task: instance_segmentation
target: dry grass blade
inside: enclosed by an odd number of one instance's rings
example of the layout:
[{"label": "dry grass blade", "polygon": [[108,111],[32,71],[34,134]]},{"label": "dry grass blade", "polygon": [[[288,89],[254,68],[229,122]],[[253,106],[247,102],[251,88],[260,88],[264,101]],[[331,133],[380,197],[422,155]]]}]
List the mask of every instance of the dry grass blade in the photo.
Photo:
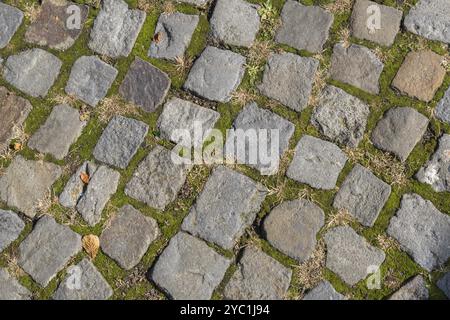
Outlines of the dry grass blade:
[{"label": "dry grass blade", "polygon": [[335,0],[335,1],[324,6],[324,8],[334,14],[337,14],[342,13],[348,11],[350,11],[353,5],[353,0]]},{"label": "dry grass blade", "polygon": [[309,259],[303,263],[299,265],[294,267],[294,272],[299,282],[302,291],[302,295],[306,291],[314,287],[323,280],[323,273],[325,265],[326,259],[326,253],[325,244],[322,239],[317,245],[315,250]]},{"label": "dry grass blade", "polygon": [[233,93],[232,96],[232,101],[237,104],[243,106],[255,100],[257,97],[256,95],[247,91],[243,89],[239,89],[239,90]]},{"label": "dry grass blade", "polygon": [[350,30],[346,27],[345,27],[338,32],[338,36],[340,40],[341,41],[344,48],[346,48],[350,47],[351,44],[350,39]]},{"label": "dry grass blade", "polygon": [[91,259],[95,259],[98,253],[100,245],[100,241],[98,237],[98,236],[90,234],[91,235],[87,235],[82,238],[82,243],[83,249],[87,252]]},{"label": "dry grass blade", "polygon": [[396,250],[400,250],[401,247],[399,243],[393,238],[389,236],[384,234],[381,234],[377,236],[376,240],[379,245],[383,250],[383,251],[387,251],[391,249]]},{"label": "dry grass blade", "polygon": [[99,121],[103,123],[108,123],[111,118],[116,115],[121,115],[123,116],[128,115],[132,115],[136,116],[140,114],[139,113],[138,108],[133,105],[125,102],[121,97],[117,95],[112,96],[104,99],[96,109]]},{"label": "dry grass blade", "polygon": [[184,73],[190,69],[193,63],[193,62],[192,58],[186,57],[177,57],[175,58],[175,62],[176,70],[179,72]]},{"label": "dry grass blade", "polygon": [[35,21],[39,15],[40,11],[40,7],[37,2],[33,2],[35,3],[29,4],[30,3],[25,4],[24,9],[24,15],[31,23]]},{"label": "dry grass blade", "polygon": [[345,226],[350,224],[354,222],[355,220],[353,216],[345,209],[339,209],[339,210],[329,215],[326,224],[325,228],[328,229],[338,226]]}]

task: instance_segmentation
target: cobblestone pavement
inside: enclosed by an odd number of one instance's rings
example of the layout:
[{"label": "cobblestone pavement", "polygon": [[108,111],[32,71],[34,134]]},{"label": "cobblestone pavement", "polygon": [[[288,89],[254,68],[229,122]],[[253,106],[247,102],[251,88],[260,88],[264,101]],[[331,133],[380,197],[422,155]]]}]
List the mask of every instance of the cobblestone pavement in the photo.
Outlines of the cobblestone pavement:
[{"label": "cobblestone pavement", "polygon": [[[450,0],[215,0],[70,0],[5,0],[0,3],[0,299],[450,299],[450,61]],[[170,150],[185,142],[174,134],[178,128],[193,133],[198,122],[205,130],[215,128],[224,134],[227,129],[279,129],[279,166],[268,168],[261,163],[213,165],[183,163],[183,154]],[[212,140],[193,135],[196,146]]]}]

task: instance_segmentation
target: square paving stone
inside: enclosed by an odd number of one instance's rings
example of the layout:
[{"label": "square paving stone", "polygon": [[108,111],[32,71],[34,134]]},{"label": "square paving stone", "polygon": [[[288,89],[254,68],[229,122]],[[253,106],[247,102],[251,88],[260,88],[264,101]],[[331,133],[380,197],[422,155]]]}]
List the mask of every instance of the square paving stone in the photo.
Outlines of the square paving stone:
[{"label": "square paving stone", "polygon": [[424,199],[416,194],[405,194],[402,199],[400,208],[391,220],[387,231],[389,235],[398,240],[404,250],[413,257],[414,261],[428,271],[431,271],[443,265],[447,261],[450,256],[450,216],[441,212],[429,201]]},{"label": "square paving stone", "polygon": [[429,292],[426,283],[424,279],[420,274],[411,279],[390,297],[389,300],[428,300],[429,296]]},{"label": "square paving stone", "polygon": [[199,22],[199,15],[190,15],[176,12],[171,14],[168,13],[164,13],[160,15],[155,31],[155,35],[151,43],[148,55],[153,58],[162,58],[170,60],[175,60],[184,57],[186,51],[189,46],[193,35]]},{"label": "square paving stone", "polygon": [[25,223],[19,218],[17,214],[12,211],[0,210],[0,253],[6,248],[14,241],[19,237],[25,226]]},{"label": "square paving stone", "polygon": [[380,90],[379,79],[384,67],[384,65],[370,49],[362,46],[353,44],[346,48],[343,43],[339,43],[334,46],[333,53],[331,60],[331,77],[334,79],[353,86],[372,94],[378,94]]},{"label": "square paving stone", "polygon": [[94,150],[93,155],[97,160],[118,168],[125,169],[143,142],[148,132],[148,125],[143,122],[133,119],[120,116],[115,116],[109,123],[99,140]]},{"label": "square paving stone", "polygon": [[72,68],[68,82],[65,88],[65,92],[70,95],[73,95],[87,104],[95,107],[98,103],[98,102],[104,98],[118,74],[118,70],[104,62],[95,56],[81,56],[74,64]]},{"label": "square paving stone", "polygon": [[[162,138],[178,144],[184,144],[188,139],[191,143],[185,147],[198,146],[202,146],[205,137],[210,129],[213,129],[220,116],[219,112],[203,107],[191,102],[177,98],[173,98],[165,104],[163,111],[158,120],[157,125]],[[189,132],[189,140],[187,137],[179,135],[180,130],[186,130],[186,133]],[[200,135],[196,136],[196,130],[201,129]]]},{"label": "square paving stone", "polygon": [[223,166],[219,166],[213,172],[196,202],[183,222],[182,229],[192,234],[214,243],[226,249],[232,249],[236,242],[242,235],[245,229],[252,224],[259,210],[267,192],[264,186],[241,174]]},{"label": "square paving stone", "polygon": [[147,112],[151,112],[155,111],[165,98],[170,88],[171,81],[167,74],[145,61],[137,57],[131,65],[119,89],[119,91],[126,101],[133,103]]},{"label": "square paving stone", "polygon": [[258,13],[260,6],[241,0],[218,0],[215,5],[213,13],[210,22],[212,36],[224,43],[228,45],[247,47],[251,47],[253,44],[260,27],[260,17]]},{"label": "square paving stone", "polygon": [[306,106],[311,94],[313,81],[319,64],[318,60],[307,57],[303,57],[290,53],[284,53],[280,54],[274,54],[270,56],[264,72],[262,83],[257,87],[262,94],[277,101],[296,111],[302,111]]},{"label": "square paving stone", "polygon": [[437,286],[444,292],[446,296],[450,299],[450,272],[448,272],[437,282]]},{"label": "square paving stone", "polygon": [[[291,122],[268,110],[261,108],[255,103],[250,103],[244,107],[235,120],[233,126],[235,131],[235,135],[228,136],[226,143],[226,154],[235,159],[238,163],[246,164],[259,170],[262,175],[272,175],[278,173],[280,159],[288,148],[290,139],[295,131],[295,126]],[[277,130],[278,141],[274,141],[277,137],[272,134],[271,130]],[[246,133],[249,133],[249,141],[243,141]],[[262,137],[266,138],[267,143],[263,145]],[[239,132],[242,132],[243,139]],[[278,145],[278,149],[273,148]],[[251,133],[254,133],[253,139]]]},{"label": "square paving stone", "polygon": [[184,163],[183,159],[173,152],[161,146],[156,146],[149,154],[139,165],[137,169],[134,173],[130,181],[126,186],[125,191],[126,195],[132,198],[145,203],[149,206],[161,210],[165,210],[166,206],[175,200],[178,194],[185,182],[191,166]]},{"label": "square paving stone", "polygon": [[271,245],[285,254],[302,263],[309,259],[315,248],[317,243],[316,238],[318,232],[323,227],[325,218],[323,210],[318,206],[307,200],[300,199],[298,200],[284,202],[273,209],[264,221],[263,228],[266,238]]},{"label": "square paving stone", "polygon": [[150,245],[160,234],[157,222],[153,218],[145,216],[130,205],[124,205],[119,211],[111,220],[106,228],[103,232],[100,238],[101,248],[103,252],[117,262],[123,268],[129,270],[138,264],[148,249]]},{"label": "square paving stone", "polygon": [[10,275],[6,269],[0,267],[0,300],[30,300],[32,295],[30,291],[21,285],[14,277]]},{"label": "square paving stone", "polygon": [[28,145],[30,148],[42,153],[53,155],[56,159],[61,160],[68,154],[70,146],[77,140],[86,124],[86,122],[80,120],[80,115],[79,110],[72,108],[67,105],[56,105],[53,109],[46,121],[30,139]]},{"label": "square paving stone", "polygon": [[0,118],[0,152],[1,152],[8,148],[11,141],[15,136],[18,130],[22,127],[32,108],[32,106],[28,100],[18,96],[4,87],[0,86],[0,114],[2,115]]},{"label": "square paving stone", "polygon": [[208,45],[201,55],[195,62],[189,73],[187,80],[184,85],[184,88],[195,93],[201,97],[214,101],[221,102],[228,102],[231,98],[232,94],[239,86],[244,76],[246,59],[241,55],[228,50],[222,50]]},{"label": "square paving stone", "polygon": [[103,0],[101,9],[94,23],[90,36],[90,40],[88,44],[89,48],[98,54],[113,57],[113,58],[126,57],[130,54],[140,31],[146,19],[146,12],[138,10],[130,10],[127,3],[122,0]]},{"label": "square paving stone", "polygon": [[57,78],[62,64],[61,60],[52,54],[41,49],[34,48],[9,57],[8,58],[4,66],[3,76],[6,81],[23,92],[33,97],[45,97]]},{"label": "square paving stone", "polygon": [[356,164],[354,168],[346,178],[339,190],[333,202],[333,206],[338,209],[346,209],[352,215],[362,224],[368,227],[372,227],[390,195],[391,191],[391,187],[386,183],[374,175],[371,171],[360,165]]},{"label": "square paving stone", "polygon": [[296,1],[291,1],[287,1],[282,10],[281,15],[282,24],[275,37],[276,42],[288,45],[299,50],[306,50],[310,52],[317,53],[321,52],[325,43],[328,38],[330,28],[333,23],[333,15],[318,6],[305,6]]},{"label": "square paving stone", "polygon": [[234,300],[281,300],[285,298],[288,289],[291,281],[292,271],[271,257],[266,254],[260,249],[252,247],[246,247],[238,264],[238,268],[229,281],[224,290],[224,295],[225,299]]},{"label": "square paving stone", "polygon": [[151,279],[173,299],[180,300],[206,300],[210,299],[215,288],[220,284],[231,261],[216,252],[204,242],[194,237],[183,232],[180,232],[172,238],[167,246],[159,257],[151,272]]},{"label": "square paving stone", "polygon": [[78,5],[70,1],[62,0],[43,0],[40,10],[36,18],[28,28],[25,34],[25,40],[30,43],[36,44],[40,46],[47,46],[53,49],[60,50],[65,50],[71,47],[79,37],[82,31],[88,15],[89,7],[84,5]]},{"label": "square paving stone", "polygon": [[325,234],[324,238],[327,248],[326,267],[338,275],[343,281],[352,286],[364,279],[370,274],[375,272],[385,260],[385,253],[381,250],[369,244],[365,238],[359,235],[349,226],[341,226],[332,229]]},{"label": "square paving stone", "polygon": [[434,115],[440,120],[449,124],[450,124],[450,86],[446,91],[443,98],[441,99],[435,109]]},{"label": "square paving stone", "polygon": [[[85,258],[78,264],[69,268],[68,271],[68,275],[61,283],[53,296],[53,300],[106,300],[113,295],[113,291],[108,282],[104,279],[102,275],[96,268],[91,261]],[[74,277],[80,277],[75,280]]]},{"label": "square paving stone", "polygon": [[[357,0],[354,5],[351,20],[351,28],[352,36],[361,39],[367,40],[386,46],[392,46],[399,31],[403,13],[402,11],[392,7],[379,4],[375,2],[366,0]],[[375,7],[380,12],[380,22],[379,26],[371,25],[371,18],[374,13]],[[369,23],[370,29],[368,26]]]},{"label": "square paving stone", "polygon": [[23,20],[23,13],[18,9],[12,6],[0,2],[0,50],[7,46],[9,42],[21,24]]},{"label": "square paving stone", "polygon": [[345,297],[341,294],[337,292],[331,284],[331,283],[325,280],[325,281],[320,282],[317,286],[312,289],[304,296],[303,300],[325,301],[326,300],[345,300]]},{"label": "square paving stone", "polygon": [[439,146],[438,148],[432,157],[419,171],[416,175],[416,177],[420,182],[425,183],[431,185],[434,191],[439,192],[450,191],[450,135],[444,134],[439,140]]},{"label": "square paving stone", "polygon": [[431,40],[435,40],[447,43],[450,43],[450,2],[447,0],[420,0],[409,12],[404,21],[404,25],[408,31]]},{"label": "square paving stone", "polygon": [[26,160],[19,154],[11,163],[4,174],[0,178],[0,199],[10,207],[15,207],[27,216],[31,218],[35,216],[40,201],[44,200],[50,188],[62,173],[62,169],[57,165],[41,161]]},{"label": "square paving stone", "polygon": [[94,163],[90,162],[84,162],[83,164],[69,180],[66,185],[63,191],[59,197],[59,201],[61,205],[67,208],[75,208],[78,202],[86,190],[86,183],[82,180],[82,176],[86,176],[89,177],[89,181],[91,180],[95,173],[98,167]]},{"label": "square paving stone", "polygon": [[301,183],[307,184],[314,188],[326,190],[331,190],[336,187],[336,183],[340,173],[344,167],[347,161],[347,156],[339,147],[334,144],[311,136],[305,135],[299,141],[295,150],[295,155],[286,173],[288,177]]},{"label": "square paving stone", "polygon": [[320,98],[318,107],[316,107],[311,118],[311,123],[325,136],[331,140],[338,143],[351,148],[356,148],[362,139],[366,128],[368,116],[370,112],[369,108],[365,103],[341,89],[333,86],[327,86],[323,91]]},{"label": "square paving stone", "polygon": [[76,206],[77,211],[81,214],[83,218],[90,226],[94,226],[100,222],[103,210],[110,198],[116,191],[119,183],[120,175],[117,171],[111,169],[105,166],[100,166],[94,173],[79,200]]},{"label": "square paving stone", "polygon": [[396,75],[392,83],[393,87],[402,93],[414,98],[427,102],[431,101],[433,99],[436,92],[442,84],[446,74],[446,70],[443,66],[443,57],[429,50],[420,50],[422,51],[411,52],[407,55]]},{"label": "square paving stone", "polygon": [[39,284],[45,288],[51,280],[55,277],[58,272],[62,270],[69,260],[79,252],[82,248],[80,235],[74,232],[67,226],[60,225],[51,216],[45,215],[36,222],[33,230],[19,246],[19,255],[18,262],[19,266],[35,280]]},{"label": "square paving stone", "polygon": [[388,110],[383,118],[378,123],[372,133],[371,140],[376,147],[385,151],[391,152],[397,156],[401,161],[405,161],[424,134],[428,126],[429,120],[423,115],[414,109],[407,107],[396,107]]}]

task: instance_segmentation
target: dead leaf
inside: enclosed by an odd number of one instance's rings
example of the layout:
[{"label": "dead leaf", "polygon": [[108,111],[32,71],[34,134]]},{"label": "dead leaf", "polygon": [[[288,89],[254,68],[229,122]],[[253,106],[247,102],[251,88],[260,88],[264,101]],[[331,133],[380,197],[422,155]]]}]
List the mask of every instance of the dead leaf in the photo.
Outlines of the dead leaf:
[{"label": "dead leaf", "polygon": [[85,184],[88,184],[90,180],[90,176],[86,173],[85,172],[81,172],[80,177],[81,181]]},{"label": "dead leaf", "polygon": [[13,149],[16,151],[18,151],[22,150],[22,144],[20,143],[14,143],[13,145]]},{"label": "dead leaf", "polygon": [[161,34],[163,33],[159,32],[155,34],[153,39],[155,43],[160,43],[162,40],[163,35]]},{"label": "dead leaf", "polygon": [[92,259],[95,259],[98,253],[100,245],[100,242],[98,236],[94,235],[90,234],[92,235],[87,235],[82,238],[82,245],[84,249]]}]

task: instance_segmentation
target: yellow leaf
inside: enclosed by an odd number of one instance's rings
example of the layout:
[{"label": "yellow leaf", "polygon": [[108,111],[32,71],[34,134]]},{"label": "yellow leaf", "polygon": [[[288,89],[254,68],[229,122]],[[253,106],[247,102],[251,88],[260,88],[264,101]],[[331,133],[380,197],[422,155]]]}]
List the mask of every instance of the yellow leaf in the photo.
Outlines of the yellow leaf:
[{"label": "yellow leaf", "polygon": [[22,148],[22,144],[20,143],[14,143],[13,148],[15,151],[20,151]]},{"label": "yellow leaf", "polygon": [[84,249],[93,260],[97,255],[100,246],[100,242],[98,237],[95,235],[87,235],[82,238],[82,244]]},{"label": "yellow leaf", "polygon": [[80,177],[81,181],[85,184],[88,184],[90,180],[90,176],[86,173],[85,172],[81,172]]}]

